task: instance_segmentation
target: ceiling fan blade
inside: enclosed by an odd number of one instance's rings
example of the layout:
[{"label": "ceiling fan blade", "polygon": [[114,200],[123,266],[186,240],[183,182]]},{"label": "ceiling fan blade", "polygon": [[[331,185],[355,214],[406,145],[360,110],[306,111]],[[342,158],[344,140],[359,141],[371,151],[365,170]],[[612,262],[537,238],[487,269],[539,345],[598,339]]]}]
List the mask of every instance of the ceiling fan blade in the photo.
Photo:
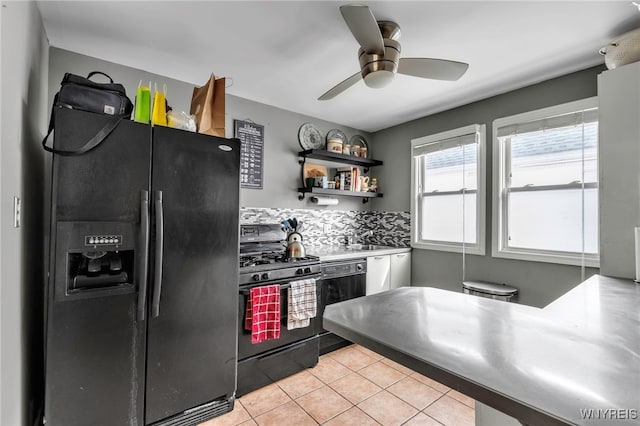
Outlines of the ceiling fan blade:
[{"label": "ceiling fan blade", "polygon": [[469,64],[465,63],[447,60],[428,58],[401,58],[398,67],[398,73],[418,77],[432,79],[453,81],[457,80],[468,70]]},{"label": "ceiling fan blade", "polygon": [[351,76],[339,83],[319,97],[318,100],[328,100],[333,98],[346,90],[362,79],[360,71]]},{"label": "ceiling fan blade", "polygon": [[340,7],[341,13],[347,25],[357,41],[366,53],[372,54],[385,55],[384,42],[379,28],[375,18],[367,5],[344,5]]}]

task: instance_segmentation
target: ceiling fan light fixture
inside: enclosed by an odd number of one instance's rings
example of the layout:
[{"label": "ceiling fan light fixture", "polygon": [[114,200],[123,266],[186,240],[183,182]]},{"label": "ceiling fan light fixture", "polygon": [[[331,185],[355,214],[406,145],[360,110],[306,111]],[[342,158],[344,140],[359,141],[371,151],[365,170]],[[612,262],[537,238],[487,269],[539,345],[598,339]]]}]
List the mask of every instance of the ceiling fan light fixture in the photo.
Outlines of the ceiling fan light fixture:
[{"label": "ceiling fan light fixture", "polygon": [[380,70],[371,72],[364,76],[364,81],[366,85],[371,88],[382,88],[388,85],[393,81],[395,74],[394,72],[386,70]]},{"label": "ceiling fan light fixture", "polygon": [[450,81],[458,80],[467,70],[469,66],[467,63],[435,58],[400,58],[401,48],[399,41],[401,30],[397,23],[390,21],[377,21],[368,6],[360,4],[340,6],[340,11],[350,31],[360,46],[358,52],[358,58],[360,66],[360,72],[352,75],[336,85],[322,95],[317,99],[322,101],[331,99],[348,89],[362,79],[368,88],[381,88],[390,84],[393,80],[396,73],[420,78]]},{"label": "ceiling fan light fixture", "polygon": [[359,60],[361,68],[361,74],[366,86],[372,88],[381,88],[386,86],[392,82],[397,71],[401,48],[399,42],[386,38],[384,39],[385,47],[385,55],[370,54],[366,53],[361,47],[359,50]]}]

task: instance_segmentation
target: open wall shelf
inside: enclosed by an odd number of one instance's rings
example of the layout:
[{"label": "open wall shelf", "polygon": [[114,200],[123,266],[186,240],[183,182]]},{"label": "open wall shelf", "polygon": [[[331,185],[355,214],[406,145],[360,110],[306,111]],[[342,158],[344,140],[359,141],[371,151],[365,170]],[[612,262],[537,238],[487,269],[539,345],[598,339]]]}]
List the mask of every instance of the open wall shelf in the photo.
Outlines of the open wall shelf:
[{"label": "open wall shelf", "polygon": [[[301,194],[307,193],[327,195],[334,195],[349,196],[367,198],[375,198],[382,197],[384,194],[373,192],[363,192],[349,191],[337,189],[328,189],[316,187],[311,188],[298,188],[298,192],[303,193]],[[304,194],[303,196],[299,196],[300,199],[304,198]]]},{"label": "open wall shelf", "polygon": [[[363,167],[366,174],[370,167],[379,166],[384,163],[381,161],[367,158],[363,158],[320,149],[312,149],[298,152],[300,158],[299,162],[302,166],[309,159],[319,160],[328,166],[334,168],[338,168],[345,165],[350,165]],[[383,197],[383,194],[375,192],[365,192],[349,191],[338,189],[318,188],[320,187],[304,188],[298,188],[298,199],[302,201],[307,193],[330,196],[340,196],[361,197],[364,204],[371,198]]]},{"label": "open wall shelf", "polygon": [[310,188],[298,188],[299,195],[298,199],[302,201],[307,193],[320,195],[331,196],[345,196],[358,197],[362,198],[363,203],[367,203],[370,198],[375,198],[382,197],[384,194],[373,192],[363,192],[349,191],[337,189],[328,189],[316,187]]},{"label": "open wall shelf", "polygon": [[309,158],[339,164],[346,164],[364,167],[367,168],[382,165],[382,161],[367,158],[363,158],[325,150],[321,149],[312,149],[312,150],[299,151],[298,155],[302,158],[301,162],[304,162],[304,159]]}]

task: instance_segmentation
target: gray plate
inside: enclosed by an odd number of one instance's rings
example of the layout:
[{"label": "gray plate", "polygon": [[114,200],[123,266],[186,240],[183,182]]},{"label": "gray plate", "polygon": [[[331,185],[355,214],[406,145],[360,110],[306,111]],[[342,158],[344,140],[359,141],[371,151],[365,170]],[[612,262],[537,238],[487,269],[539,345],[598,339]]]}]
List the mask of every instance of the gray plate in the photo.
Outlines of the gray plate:
[{"label": "gray plate", "polygon": [[322,137],[321,133],[317,127],[312,123],[304,123],[299,130],[299,142],[302,148],[306,150],[315,149],[322,149],[324,146],[324,141]]}]

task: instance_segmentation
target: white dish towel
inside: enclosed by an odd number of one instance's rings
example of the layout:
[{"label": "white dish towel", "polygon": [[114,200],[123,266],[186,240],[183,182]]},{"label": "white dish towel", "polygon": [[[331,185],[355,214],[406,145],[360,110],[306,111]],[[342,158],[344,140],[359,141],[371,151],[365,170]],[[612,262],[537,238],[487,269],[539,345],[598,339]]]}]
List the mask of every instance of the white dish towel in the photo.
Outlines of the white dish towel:
[{"label": "white dish towel", "polygon": [[288,309],[287,330],[308,327],[310,324],[310,318],[317,316],[317,306],[316,283],[316,279],[305,279],[291,282],[288,291]]}]

